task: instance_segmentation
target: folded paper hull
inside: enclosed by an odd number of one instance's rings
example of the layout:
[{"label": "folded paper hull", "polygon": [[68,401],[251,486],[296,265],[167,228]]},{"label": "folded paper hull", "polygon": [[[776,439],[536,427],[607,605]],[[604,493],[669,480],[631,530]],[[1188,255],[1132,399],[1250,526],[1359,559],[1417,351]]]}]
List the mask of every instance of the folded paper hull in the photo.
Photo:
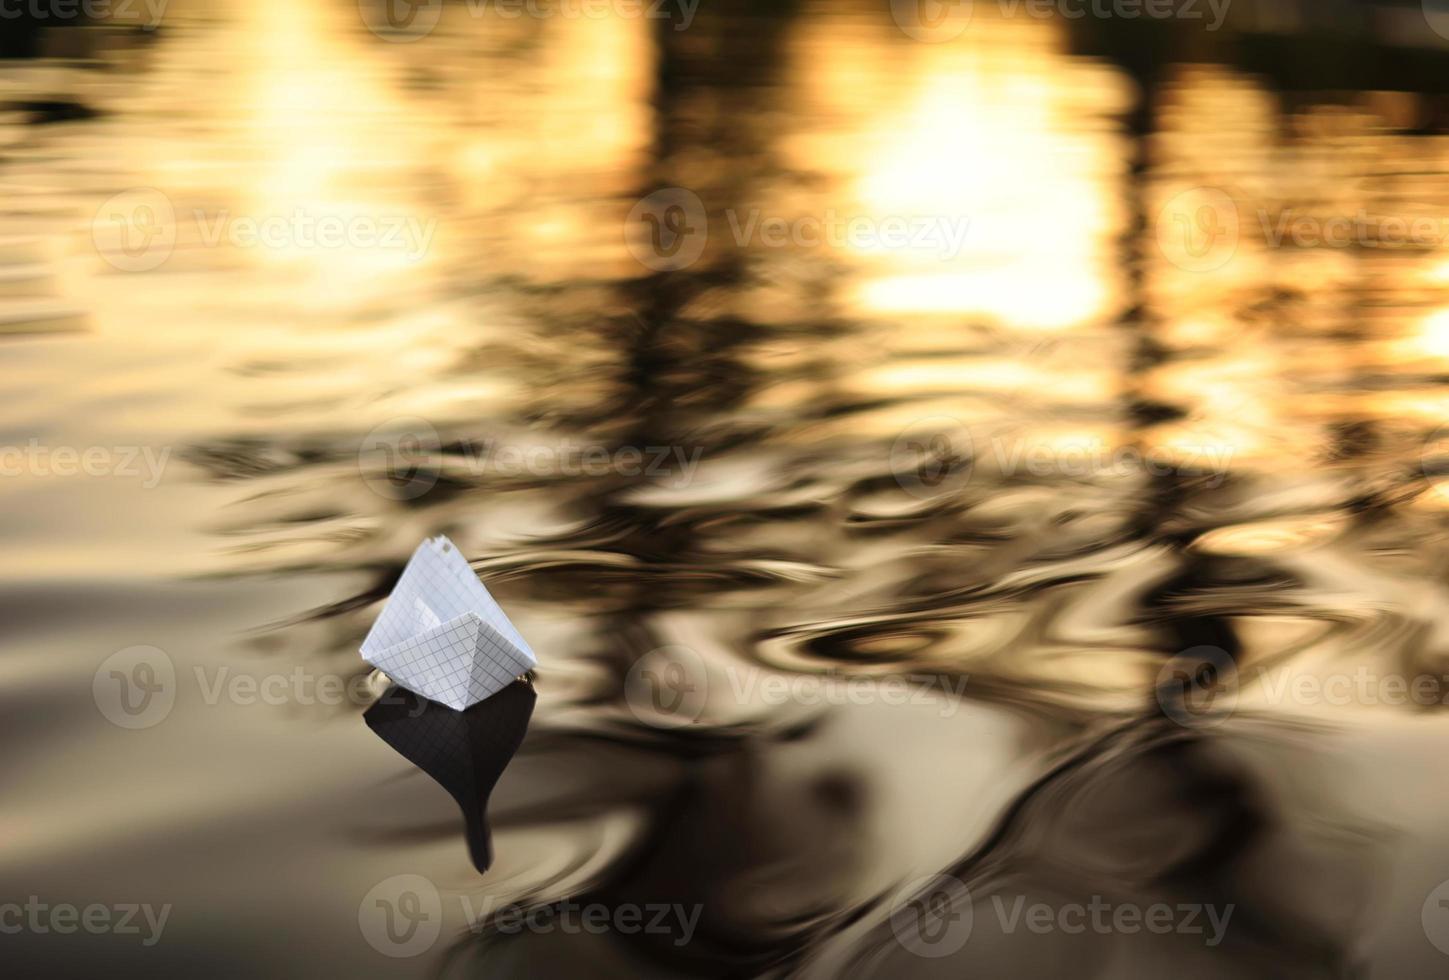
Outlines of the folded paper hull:
[{"label": "folded paper hull", "polygon": [[413,555],[361,649],[364,658],[405,688],[460,711],[496,693],[538,665],[531,649],[452,543],[441,536],[425,541]]}]

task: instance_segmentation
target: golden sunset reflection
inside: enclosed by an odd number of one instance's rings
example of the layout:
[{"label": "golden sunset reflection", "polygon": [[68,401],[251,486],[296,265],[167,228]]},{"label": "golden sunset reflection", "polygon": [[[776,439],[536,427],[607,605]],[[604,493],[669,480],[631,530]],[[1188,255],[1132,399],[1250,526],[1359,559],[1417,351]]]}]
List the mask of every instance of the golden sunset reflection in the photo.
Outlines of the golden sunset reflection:
[{"label": "golden sunset reflection", "polygon": [[[517,940],[543,972],[824,977],[897,967],[889,908],[903,884],[942,869],[996,888],[1240,900],[1244,934],[1216,952],[1232,976],[1384,972],[1349,926],[1281,883],[1334,878],[1332,894],[1389,896],[1418,950],[1424,882],[1373,888],[1341,847],[1366,845],[1405,808],[1394,846],[1443,823],[1431,779],[1443,706],[1301,705],[1272,685],[1345,668],[1449,675],[1449,93],[1449,49],[1395,46],[1374,33],[1416,6],[1364,0],[1352,33],[1323,23],[1331,6],[1243,2],[1225,25],[1030,12],[1028,4],[837,0],[767,3],[649,0],[172,0],[161,29],[45,27],[19,55],[0,37],[0,511],[8,557],[0,603],[15,639],[0,668],[35,735],[19,749],[17,842],[0,871],[103,872],[177,905],[177,943],[154,951],[193,972],[216,941],[202,920],[243,923],[224,948],[241,974],[278,972],[251,932],[284,939],[314,974],[503,976],[492,956]],[[391,679],[358,652],[418,541],[443,533],[539,653],[535,714],[492,804],[458,806],[362,722]],[[584,895],[700,908],[700,946],[560,932],[499,939],[458,914],[459,898],[548,903]],[[995,975],[1069,961],[1086,974],[1213,974],[1166,935],[1149,951],[1093,935],[1021,949],[983,931],[949,975]],[[405,874],[425,877],[446,900],[429,955],[391,957],[361,931],[378,884]],[[163,649],[181,693],[156,731],[123,731],[95,692],[144,678],[99,665],[136,646]],[[238,704],[214,679],[293,674],[372,684],[356,700]],[[930,686],[923,703],[806,701],[793,684],[886,686]],[[476,876],[477,816],[492,806],[495,870]],[[685,681],[666,710],[660,677]]]},{"label": "golden sunset reflection", "polygon": [[[1091,322],[1110,313],[1116,297],[1111,249],[1124,219],[1119,199],[1109,188],[1121,177],[1120,145],[1106,120],[1125,104],[1127,95],[1119,81],[1094,66],[1069,63],[1051,26],[983,18],[973,26],[977,44],[928,46],[908,59],[891,58],[891,49],[873,50],[848,20],[834,26],[826,16],[803,24],[795,40],[801,93],[835,129],[794,134],[785,146],[796,165],[830,173],[840,184],[823,202],[844,214],[880,220],[926,216],[962,222],[960,246],[854,250],[845,257],[860,270],[850,296],[865,316],[967,316],[1008,329],[1059,330]],[[1051,289],[1037,286],[1043,273],[1050,276]]]}]

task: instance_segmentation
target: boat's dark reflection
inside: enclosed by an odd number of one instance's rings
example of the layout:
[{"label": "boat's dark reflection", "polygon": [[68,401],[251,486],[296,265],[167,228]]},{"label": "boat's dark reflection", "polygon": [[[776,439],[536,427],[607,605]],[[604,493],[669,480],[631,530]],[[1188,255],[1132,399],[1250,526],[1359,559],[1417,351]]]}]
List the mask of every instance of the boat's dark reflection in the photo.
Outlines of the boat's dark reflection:
[{"label": "boat's dark reflection", "polygon": [[368,727],[391,747],[438,782],[453,796],[463,811],[466,837],[471,858],[480,874],[492,864],[491,834],[486,815],[488,800],[495,785],[524,739],[537,697],[531,684],[521,679],[490,698],[461,712],[395,686],[363,714]]}]

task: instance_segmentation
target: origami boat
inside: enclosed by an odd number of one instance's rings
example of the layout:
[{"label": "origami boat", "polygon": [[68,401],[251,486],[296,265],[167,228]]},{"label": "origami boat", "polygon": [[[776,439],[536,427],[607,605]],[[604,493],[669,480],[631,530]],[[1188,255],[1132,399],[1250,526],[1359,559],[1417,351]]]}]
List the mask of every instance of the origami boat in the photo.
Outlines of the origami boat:
[{"label": "origami boat", "polygon": [[538,665],[534,653],[452,542],[442,535],[424,541],[413,554],[361,648],[362,657],[406,689],[460,711],[493,695]]}]

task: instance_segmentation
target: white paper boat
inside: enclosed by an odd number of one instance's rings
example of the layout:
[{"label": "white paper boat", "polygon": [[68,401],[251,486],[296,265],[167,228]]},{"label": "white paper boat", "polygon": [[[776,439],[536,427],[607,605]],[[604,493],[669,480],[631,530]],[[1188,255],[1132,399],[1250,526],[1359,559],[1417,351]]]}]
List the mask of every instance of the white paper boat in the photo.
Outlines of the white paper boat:
[{"label": "white paper boat", "polygon": [[440,535],[423,542],[414,553],[360,649],[363,658],[405,688],[460,711],[496,693],[538,664],[534,653],[451,541]]}]

